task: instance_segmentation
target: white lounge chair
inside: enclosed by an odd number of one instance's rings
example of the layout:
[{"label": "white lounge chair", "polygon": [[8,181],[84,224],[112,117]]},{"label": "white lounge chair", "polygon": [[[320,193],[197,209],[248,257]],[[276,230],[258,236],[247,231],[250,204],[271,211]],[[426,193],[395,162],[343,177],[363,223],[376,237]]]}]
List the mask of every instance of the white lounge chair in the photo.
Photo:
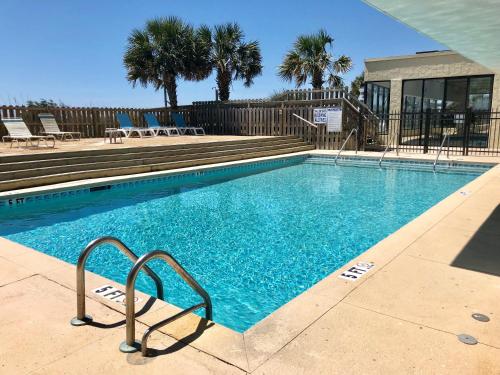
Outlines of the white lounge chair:
[{"label": "white lounge chair", "polygon": [[188,131],[192,133],[194,135],[205,135],[205,132],[203,128],[199,127],[187,126],[184,118],[182,114],[183,113],[178,113],[172,112],[171,116],[175,123],[178,130],[181,135],[185,135]]},{"label": "white lounge chair", "polygon": [[145,113],[144,116],[145,119],[149,129],[151,129],[155,131],[155,135],[160,135],[158,134],[162,133],[169,136],[179,136],[180,134],[178,128],[174,127],[169,127],[161,126],[161,125],[158,120],[154,113]]},{"label": "white lounge chair", "polygon": [[114,128],[107,128],[106,131],[107,133],[109,130],[121,132],[124,136],[128,138],[134,133],[138,135],[139,137],[150,136],[154,137],[156,134],[154,130],[146,128],[135,127],[132,122],[128,114],[126,113],[116,113],[116,117],[121,127],[116,129]]},{"label": "white lounge chair", "polygon": [[44,134],[48,135],[52,135],[56,137],[60,136],[62,141],[66,141],[67,137],[74,139],[81,140],[81,132],[73,132],[61,131],[53,115],[49,113],[40,113],[38,116],[43,126],[44,130]]},{"label": "white lounge chair", "polygon": [[2,137],[2,142],[5,142],[9,138],[11,142],[11,149],[14,142],[17,142],[19,148],[19,141],[25,141],[27,148],[28,146],[28,141],[33,147],[33,141],[36,141],[36,147],[39,147],[40,140],[44,141],[46,146],[49,147],[48,142],[49,140],[52,141],[52,148],[56,147],[55,146],[55,138],[53,135],[41,136],[34,136],[21,118],[10,118],[1,120],[6,128],[9,135]]}]

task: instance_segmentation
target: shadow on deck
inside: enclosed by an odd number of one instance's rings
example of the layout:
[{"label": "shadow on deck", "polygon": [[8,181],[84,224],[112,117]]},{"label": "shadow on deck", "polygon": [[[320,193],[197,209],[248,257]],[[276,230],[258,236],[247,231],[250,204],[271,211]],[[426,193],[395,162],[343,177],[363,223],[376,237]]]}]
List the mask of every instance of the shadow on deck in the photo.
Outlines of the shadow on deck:
[{"label": "shadow on deck", "polygon": [[451,266],[480,272],[496,276],[500,276],[500,205],[498,205],[465,246],[458,256],[452,261]]}]

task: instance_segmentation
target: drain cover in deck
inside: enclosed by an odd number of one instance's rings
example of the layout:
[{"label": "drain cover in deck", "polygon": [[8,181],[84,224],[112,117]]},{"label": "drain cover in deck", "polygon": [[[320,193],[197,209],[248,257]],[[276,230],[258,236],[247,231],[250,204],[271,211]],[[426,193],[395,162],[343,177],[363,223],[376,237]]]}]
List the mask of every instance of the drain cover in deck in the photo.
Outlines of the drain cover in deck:
[{"label": "drain cover in deck", "polygon": [[490,318],[486,315],[479,313],[474,313],[473,315],[472,313],[472,318],[478,321],[483,322],[489,322],[490,320]]},{"label": "drain cover in deck", "polygon": [[475,345],[478,343],[477,339],[472,336],[465,334],[461,334],[457,336],[460,341],[465,344],[470,345]]}]

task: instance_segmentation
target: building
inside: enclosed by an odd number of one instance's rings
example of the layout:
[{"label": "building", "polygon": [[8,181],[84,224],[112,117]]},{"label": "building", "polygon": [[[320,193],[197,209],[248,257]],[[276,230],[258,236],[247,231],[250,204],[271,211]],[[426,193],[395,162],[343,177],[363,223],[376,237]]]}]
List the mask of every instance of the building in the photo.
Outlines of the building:
[{"label": "building", "polygon": [[[389,140],[391,134],[399,133],[399,144],[422,147],[426,153],[429,146],[439,146],[447,133],[450,137],[452,146],[464,148],[464,154],[467,148],[482,149],[499,148],[500,130],[497,117],[500,105],[500,81],[493,71],[455,52],[449,50],[420,52],[413,55],[369,59],[365,60],[365,69],[364,100],[368,107],[380,118],[379,131],[380,135],[389,134],[385,142]],[[472,113],[467,117],[466,112]]]},{"label": "building", "polygon": [[385,114],[390,112],[415,113],[424,112],[428,109],[442,111],[464,112],[468,107],[475,111],[496,111],[500,105],[500,81],[496,79],[494,72],[452,51],[433,51],[417,53],[414,55],[365,59],[365,102],[376,114]]}]

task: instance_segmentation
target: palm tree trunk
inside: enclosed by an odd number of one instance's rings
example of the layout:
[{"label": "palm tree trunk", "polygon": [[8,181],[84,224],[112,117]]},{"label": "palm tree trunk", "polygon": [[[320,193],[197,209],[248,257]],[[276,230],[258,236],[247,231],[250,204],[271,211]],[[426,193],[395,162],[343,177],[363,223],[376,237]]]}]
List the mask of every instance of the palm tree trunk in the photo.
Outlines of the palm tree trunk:
[{"label": "palm tree trunk", "polygon": [[169,116],[168,115],[169,110],[168,109],[168,98],[167,93],[166,86],[163,86],[164,102],[164,119],[163,124],[167,124]]},{"label": "palm tree trunk", "polygon": [[164,78],[164,90],[167,92],[169,101],[170,102],[170,106],[172,109],[176,109],[178,105],[177,104],[177,94],[176,89],[177,91],[176,77],[172,75],[166,75]]},{"label": "palm tree trunk", "polygon": [[[313,73],[312,78],[312,82],[313,90],[320,90],[322,89],[323,81],[323,74],[321,71],[317,71]],[[313,95],[313,99],[316,99],[321,97],[321,93],[317,92],[314,92]]]},{"label": "palm tree trunk", "polygon": [[217,71],[216,82],[218,87],[219,93],[219,97],[221,101],[225,101],[229,100],[230,94],[231,75],[230,72],[225,71],[221,71],[219,68]]}]

